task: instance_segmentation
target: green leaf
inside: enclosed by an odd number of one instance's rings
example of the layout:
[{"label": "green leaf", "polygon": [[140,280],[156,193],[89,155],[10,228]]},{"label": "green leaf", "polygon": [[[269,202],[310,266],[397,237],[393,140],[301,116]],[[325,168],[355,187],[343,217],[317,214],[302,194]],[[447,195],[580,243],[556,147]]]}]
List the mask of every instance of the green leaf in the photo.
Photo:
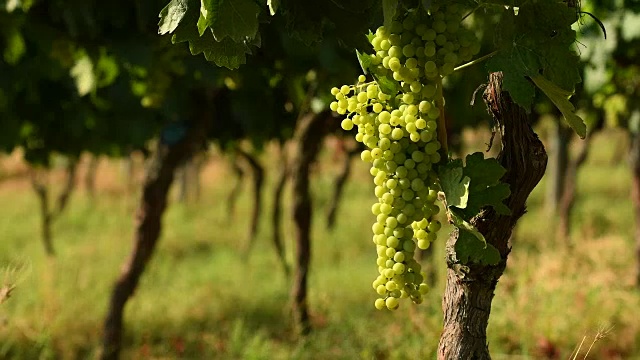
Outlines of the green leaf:
[{"label": "green leaf", "polygon": [[389,29],[395,17],[398,3],[398,0],[382,0],[382,4],[384,20],[384,24],[385,28]]},{"label": "green leaf", "polygon": [[198,22],[197,21],[198,30],[201,36],[205,33],[205,30],[213,25],[219,17],[221,4],[226,0],[202,0],[201,3],[199,15]]},{"label": "green leaf", "polygon": [[397,82],[393,80],[386,76],[381,76],[374,73],[372,74],[374,79],[382,92],[388,95],[396,95],[399,90],[399,86]]},{"label": "green leaf", "polygon": [[369,73],[369,69],[372,63],[372,61],[371,56],[365,53],[361,53],[356,48],[356,54],[360,65],[365,75]]},{"label": "green leaf", "polygon": [[532,80],[556,106],[562,113],[569,126],[583,139],[586,137],[586,125],[582,119],[575,112],[575,107],[569,100],[572,93],[557,86],[542,76],[538,75],[531,77]]},{"label": "green leaf", "polygon": [[259,25],[258,16],[261,10],[259,6],[252,0],[205,0],[203,3],[207,12],[205,15],[208,25],[211,29],[215,40],[221,41],[227,37],[238,43],[242,42],[246,39],[252,39],[257,35]]},{"label": "green leaf", "polygon": [[169,4],[162,9],[159,15],[160,19],[159,24],[158,23],[159,28],[158,33],[162,35],[173,32],[177,28],[187,12],[188,8],[188,0],[172,0]]},{"label": "green leaf", "polygon": [[367,39],[370,44],[373,39],[374,39],[376,35],[370,30],[369,30],[366,36]]},{"label": "green leaf", "polygon": [[509,184],[501,183],[500,180],[506,171],[495,158],[484,159],[483,153],[477,152],[466,157],[466,165],[464,168],[464,175],[471,179],[469,189],[469,200],[466,208],[460,210],[466,220],[470,220],[474,216],[478,214],[483,207],[490,206],[499,214],[504,215],[509,215],[512,211],[502,202],[510,196]]},{"label": "green leaf", "polygon": [[486,265],[497,265],[501,259],[500,253],[498,251],[495,247],[480,240],[470,232],[464,229],[459,229],[459,235],[454,247],[457,259],[464,264],[468,264],[469,262]]},{"label": "green leaf", "polygon": [[529,111],[535,94],[535,88],[526,78],[541,74],[557,86],[566,90],[573,91],[575,84],[581,81],[579,70],[579,58],[572,48],[577,36],[570,26],[578,19],[575,9],[568,7],[566,3],[557,1],[538,1],[536,2],[523,2],[519,7],[517,15],[510,9],[504,11],[496,31],[495,41],[501,51],[488,61],[487,67],[489,71],[502,71],[504,76],[503,83],[503,89],[508,92],[516,103]]},{"label": "green leaf", "polygon": [[466,156],[465,174],[473,178],[473,183],[471,186],[470,191],[476,192],[493,185],[498,184],[501,177],[506,173],[506,169],[500,165],[496,158],[489,158],[485,159],[483,153],[477,152]]},{"label": "green leaf", "polygon": [[269,8],[270,14],[270,15],[274,16],[276,13],[280,3],[280,0],[267,0],[267,4]]},{"label": "green leaf", "polygon": [[451,216],[452,224],[459,229],[468,231],[470,233],[483,243],[486,245],[486,240],[483,234],[474,226],[467,221],[463,219],[459,213],[459,209],[453,207],[450,214]]},{"label": "green leaf", "polygon": [[498,214],[509,215],[511,210],[502,202],[510,195],[509,185],[499,182],[506,171],[497,160],[492,158],[484,159],[483,154],[479,152],[466,156],[466,165],[462,167],[462,161],[458,159],[450,162],[446,165],[439,168],[438,173],[442,189],[445,195],[450,212],[465,221],[469,221],[480,212],[483,207],[492,206]]},{"label": "green leaf", "polygon": [[[251,53],[250,49],[245,43],[238,43],[229,38],[226,38],[219,42],[214,39],[210,31],[207,31],[202,37],[192,38],[189,41],[190,54],[195,55],[202,53],[208,61],[213,61],[216,65],[228,68],[233,70],[246,63],[246,55]],[[173,43],[184,41],[174,35]]]},{"label": "green leaf", "polygon": [[221,41],[216,41],[210,29],[208,29],[200,36],[196,22],[199,17],[199,12],[191,6],[185,18],[174,32],[172,38],[172,43],[188,42],[190,51],[193,56],[202,53],[208,61],[212,61],[218,66],[222,66],[231,69],[236,69],[241,65],[246,63],[246,55],[251,53],[250,45],[259,44],[260,40],[259,36],[255,36],[250,42],[236,42],[228,36]]},{"label": "green leaf", "polygon": [[535,86],[525,77],[535,74],[538,68],[536,56],[526,49],[512,48],[501,51],[497,54],[487,61],[486,69],[490,72],[502,71],[503,75],[502,89],[509,93],[514,102],[526,110],[530,111],[535,95]]},{"label": "green leaf", "polygon": [[448,163],[440,169],[439,174],[441,187],[445,195],[448,206],[454,206],[460,208],[466,208],[469,196],[469,188],[470,178],[463,175],[463,171],[462,162],[459,160],[452,161]]}]

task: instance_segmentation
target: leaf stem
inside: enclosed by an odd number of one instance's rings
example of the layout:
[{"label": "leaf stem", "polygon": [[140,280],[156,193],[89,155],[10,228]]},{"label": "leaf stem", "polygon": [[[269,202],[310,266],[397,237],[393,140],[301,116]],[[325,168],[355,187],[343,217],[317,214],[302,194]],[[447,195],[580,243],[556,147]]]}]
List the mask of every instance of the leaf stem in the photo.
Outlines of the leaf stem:
[{"label": "leaf stem", "polygon": [[485,60],[493,56],[498,53],[498,50],[497,50],[478,58],[473,60],[469,62],[454,68],[454,72],[469,67]]}]

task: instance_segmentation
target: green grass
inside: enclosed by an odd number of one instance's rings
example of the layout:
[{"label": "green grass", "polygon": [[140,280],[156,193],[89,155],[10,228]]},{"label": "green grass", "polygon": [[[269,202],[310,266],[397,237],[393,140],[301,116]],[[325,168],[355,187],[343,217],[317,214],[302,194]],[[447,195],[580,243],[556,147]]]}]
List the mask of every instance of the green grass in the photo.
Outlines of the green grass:
[{"label": "green grass", "polygon": [[[250,207],[248,181],[245,185],[233,221],[228,221],[225,201],[231,178],[222,160],[215,158],[204,176],[204,190],[198,202],[184,204],[173,201],[165,217],[162,239],[135,295],[127,307],[124,359],[433,359],[442,325],[441,302],[445,272],[443,250],[444,232],[432,258],[437,280],[423,305],[412,306],[405,302],[397,312],[377,312],[373,307],[375,294],[370,285],[376,275],[375,250],[370,240],[372,185],[365,167],[358,163],[348,184],[335,231],[326,231],[324,215],[336,166],[328,153],[315,169],[313,191],[316,202],[313,230],[313,254],[309,301],[315,331],[305,339],[297,339],[289,321],[289,283],[279,265],[270,242],[269,216],[263,217],[256,246],[248,260],[240,256],[246,240]],[[571,235],[576,247],[571,252],[555,236],[555,221],[543,212],[543,182],[532,194],[529,211],[516,229],[507,271],[499,283],[489,325],[490,348],[495,358],[543,358],[545,353],[555,352],[565,360],[586,335],[588,344],[601,326],[614,326],[610,335],[596,344],[589,358],[640,358],[640,293],[634,287],[633,215],[629,195],[630,178],[625,161],[616,161],[616,150],[608,144],[619,141],[619,134],[609,134],[596,140],[595,147],[579,177],[577,206]],[[38,204],[26,181],[12,179],[0,184],[0,268],[26,262],[30,264],[10,299],[0,306],[0,359],[93,359],[100,345],[101,327],[111,287],[131,247],[137,196],[127,195],[116,164],[102,165],[99,175],[102,182],[97,199],[90,201],[80,189],[73,197],[67,212],[55,223],[54,230],[58,257],[52,261],[45,258],[39,238]],[[289,199],[287,194],[284,229],[289,261],[293,260]],[[266,193],[265,215],[269,215],[270,186]]]}]

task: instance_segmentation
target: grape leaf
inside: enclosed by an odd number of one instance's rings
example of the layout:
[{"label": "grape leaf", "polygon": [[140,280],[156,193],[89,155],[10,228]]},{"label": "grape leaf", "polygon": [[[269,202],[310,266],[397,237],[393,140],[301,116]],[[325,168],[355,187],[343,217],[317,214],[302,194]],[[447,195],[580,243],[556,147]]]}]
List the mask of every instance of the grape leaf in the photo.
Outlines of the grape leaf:
[{"label": "grape leaf", "polygon": [[449,206],[453,206],[461,208],[466,208],[469,195],[469,188],[470,178],[463,175],[463,169],[461,160],[458,159],[450,162],[441,168],[439,174],[441,187],[445,194],[448,207]]},{"label": "grape leaf", "polygon": [[485,159],[482,153],[478,152],[467,156],[464,168],[460,160],[455,160],[440,168],[438,172],[442,188],[445,194],[449,210],[463,220],[468,221],[479,213],[481,209],[487,206],[493,207],[498,214],[509,215],[511,210],[502,202],[511,194],[508,185],[499,181],[506,171],[494,158]]},{"label": "grape leaf", "polygon": [[498,251],[495,247],[480,240],[470,232],[464,229],[460,229],[459,232],[458,238],[455,244],[455,251],[458,261],[464,264],[471,262],[486,265],[497,265],[501,259],[500,253]]},{"label": "grape leaf", "polygon": [[528,111],[530,111],[535,95],[535,86],[525,77],[536,73],[538,66],[537,58],[528,50],[514,47],[508,50],[504,50],[488,60],[486,67],[489,72],[503,71],[503,79],[502,88],[509,93],[513,101]]},{"label": "grape leaf", "polygon": [[469,189],[469,200],[466,208],[460,210],[464,215],[465,219],[470,220],[473,216],[477,215],[482,208],[486,206],[492,206],[498,214],[507,215],[511,213],[509,208],[502,202],[511,195],[508,184],[501,183],[500,180],[506,171],[494,158],[484,159],[483,153],[477,152],[466,157],[466,165],[464,168],[464,175],[471,179]]},{"label": "grape leaf", "polygon": [[382,4],[384,20],[384,24],[385,28],[389,29],[395,17],[398,3],[398,0],[382,0]]},{"label": "grape leaf", "polygon": [[388,95],[394,95],[394,96],[398,93],[399,89],[399,84],[385,75],[380,75],[373,73],[372,75],[377,84],[382,92]]},{"label": "grape leaf", "polygon": [[174,32],[184,17],[187,12],[188,8],[188,0],[173,0],[164,7],[161,11],[159,16],[160,20],[158,25],[159,27],[158,33],[161,35]]},{"label": "grape leaf", "polygon": [[371,56],[365,53],[361,53],[356,48],[356,54],[360,65],[362,69],[364,74],[366,75],[369,73],[369,69],[372,63],[372,61]]},{"label": "grape leaf", "polygon": [[218,66],[222,66],[231,69],[237,69],[241,65],[246,63],[246,55],[251,53],[250,45],[259,44],[259,37],[255,36],[249,44],[244,41],[236,42],[231,37],[226,37],[220,41],[216,41],[210,29],[206,30],[201,37],[198,28],[196,24],[200,11],[191,3],[195,0],[190,0],[188,12],[179,25],[174,31],[172,37],[172,43],[188,42],[190,51],[192,55],[203,53],[206,59],[213,62]]},{"label": "grape leaf", "polygon": [[203,2],[207,11],[206,18],[215,40],[220,41],[228,37],[238,43],[242,42],[246,39],[252,39],[257,35],[259,25],[258,16],[261,10],[259,6],[252,0],[207,0]]},{"label": "grape leaf", "polygon": [[495,41],[500,50],[488,63],[487,67],[489,71],[502,71],[504,75],[503,84],[503,89],[508,92],[516,103],[529,111],[535,94],[535,88],[526,78],[541,74],[558,87],[573,92],[576,83],[581,81],[579,70],[579,57],[571,48],[576,38],[575,31],[571,29],[571,25],[578,19],[575,9],[569,7],[564,2],[546,1],[538,2],[525,2],[519,7],[517,15],[510,9],[504,11],[496,31]]},{"label": "grape leaf", "polygon": [[567,122],[582,139],[586,138],[586,126],[583,120],[575,112],[575,106],[568,100],[572,93],[559,87],[541,75],[537,75],[530,78],[556,106],[562,113]]}]

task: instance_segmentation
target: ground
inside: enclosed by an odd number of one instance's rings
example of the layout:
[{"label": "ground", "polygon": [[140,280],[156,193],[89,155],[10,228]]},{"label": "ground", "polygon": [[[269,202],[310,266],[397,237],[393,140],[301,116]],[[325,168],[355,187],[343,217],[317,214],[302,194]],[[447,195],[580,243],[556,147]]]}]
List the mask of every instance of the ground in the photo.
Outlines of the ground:
[{"label": "ground", "polygon": [[[424,261],[435,269],[435,284],[421,306],[402,303],[398,312],[378,311],[372,306],[376,296],[370,284],[376,277],[375,249],[370,239],[372,191],[373,186],[365,166],[358,161],[346,189],[335,231],[326,230],[324,215],[337,165],[330,153],[325,153],[314,170],[313,185],[315,208],[310,299],[314,332],[304,340],[296,339],[289,323],[288,302],[289,286],[270,243],[269,205],[275,164],[270,163],[268,150],[262,159],[267,165],[266,209],[256,247],[247,259],[242,254],[248,232],[250,188],[247,180],[234,215],[228,216],[225,201],[233,183],[230,170],[221,156],[214,153],[202,175],[203,192],[197,201],[178,203],[175,188],[164,224],[164,231],[156,253],[126,311],[125,359],[433,359],[442,323],[441,304],[445,272],[443,247],[448,231],[444,228],[432,258]],[[627,141],[624,133],[608,131],[596,139],[586,165],[579,173],[578,196],[571,234],[575,246],[572,250],[556,237],[554,218],[543,212],[544,179],[529,200],[529,210],[516,229],[507,269],[498,286],[488,331],[490,348],[495,359],[567,358],[582,343],[580,360],[600,329],[611,332],[592,347],[589,359],[627,359],[640,357],[640,291],[634,287],[635,268],[632,207],[630,200],[630,175],[625,155]],[[96,199],[89,199],[80,181],[67,210],[53,226],[58,257],[46,259],[40,239],[38,204],[29,184],[23,164],[14,156],[0,159],[0,269],[8,269],[6,278],[19,280],[11,298],[0,305],[0,359],[91,359],[97,352],[109,291],[132,245],[133,217],[138,192],[127,188],[127,176],[121,161],[102,159],[99,166]],[[287,196],[284,228],[290,262],[292,258],[292,229]],[[142,167],[138,160],[134,180],[140,182]],[[52,184],[62,177],[58,170],[52,177]]]}]

